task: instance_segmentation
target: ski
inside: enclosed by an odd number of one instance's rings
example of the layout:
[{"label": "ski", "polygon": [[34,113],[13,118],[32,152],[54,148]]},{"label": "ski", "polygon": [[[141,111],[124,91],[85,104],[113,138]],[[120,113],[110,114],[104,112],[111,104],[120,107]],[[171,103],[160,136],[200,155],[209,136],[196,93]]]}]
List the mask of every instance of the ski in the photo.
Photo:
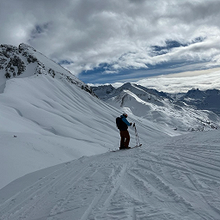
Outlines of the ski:
[{"label": "ski", "polygon": [[143,144],[138,144],[140,145],[137,145],[131,148],[135,148],[143,146],[141,145]]},{"label": "ski", "polygon": [[129,149],[138,148],[136,147],[141,147],[143,145],[141,144],[135,146],[133,147],[127,149]]},{"label": "ski", "polygon": [[110,152],[115,152],[119,151],[128,150],[140,147],[142,146],[142,144],[138,144],[140,145],[137,145],[133,147],[121,149],[110,150]]}]

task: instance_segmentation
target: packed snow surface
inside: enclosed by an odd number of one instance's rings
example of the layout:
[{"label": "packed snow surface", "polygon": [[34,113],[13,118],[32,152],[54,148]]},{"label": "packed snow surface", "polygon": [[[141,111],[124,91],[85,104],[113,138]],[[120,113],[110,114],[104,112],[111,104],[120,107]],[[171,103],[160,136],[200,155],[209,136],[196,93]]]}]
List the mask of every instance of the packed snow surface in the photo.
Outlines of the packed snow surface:
[{"label": "packed snow surface", "polygon": [[219,147],[220,135],[218,131],[199,133],[170,138],[166,138],[154,144],[144,143],[143,147],[133,149],[114,152],[109,152],[95,156],[85,157],[69,162],[32,173],[16,180],[0,191],[0,213],[1,219],[8,219],[12,220],[23,219],[34,220],[38,219],[45,220],[66,220],[79,219],[83,220],[92,219],[125,219],[180,220],[196,220],[205,219],[216,220],[220,219],[220,149]]}]

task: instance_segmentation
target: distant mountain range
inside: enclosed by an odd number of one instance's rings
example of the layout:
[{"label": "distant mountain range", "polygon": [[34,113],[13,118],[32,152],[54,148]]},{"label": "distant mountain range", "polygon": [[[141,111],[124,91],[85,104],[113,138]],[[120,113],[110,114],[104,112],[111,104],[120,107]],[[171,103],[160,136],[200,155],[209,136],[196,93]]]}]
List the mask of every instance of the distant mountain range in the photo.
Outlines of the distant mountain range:
[{"label": "distant mountain range", "polygon": [[140,85],[127,83],[118,88],[115,88],[111,85],[105,85],[96,87],[92,87],[94,93],[102,100],[116,107],[140,117],[156,122],[162,125],[167,125],[172,127],[176,130],[186,131],[193,131],[197,130],[202,131],[206,129],[218,129],[220,120],[219,118],[220,112],[220,90],[212,90],[202,91],[193,89],[184,94],[170,94],[158,91],[154,89],[149,89]]},{"label": "distant mountain range", "polygon": [[217,114],[220,115],[220,91],[216,89],[206,90],[207,91],[202,91],[198,89],[192,89],[182,96],[178,98],[177,97],[177,101],[186,103],[187,104],[195,108],[195,109],[206,110],[212,111]]}]

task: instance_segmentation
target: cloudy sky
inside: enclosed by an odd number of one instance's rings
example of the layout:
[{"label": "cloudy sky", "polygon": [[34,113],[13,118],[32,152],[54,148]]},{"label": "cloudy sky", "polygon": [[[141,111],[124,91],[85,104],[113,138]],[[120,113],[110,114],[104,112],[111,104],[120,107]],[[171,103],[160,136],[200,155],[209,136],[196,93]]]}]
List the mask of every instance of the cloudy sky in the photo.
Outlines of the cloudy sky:
[{"label": "cloudy sky", "polygon": [[[17,46],[22,42],[28,44],[65,67],[80,79],[87,83],[108,83],[143,80],[149,77],[159,77],[179,73],[193,71],[204,70],[220,67],[220,0],[214,0],[61,0],[0,0],[0,17],[1,21],[0,44],[11,44]],[[202,71],[202,75],[209,74]]]}]

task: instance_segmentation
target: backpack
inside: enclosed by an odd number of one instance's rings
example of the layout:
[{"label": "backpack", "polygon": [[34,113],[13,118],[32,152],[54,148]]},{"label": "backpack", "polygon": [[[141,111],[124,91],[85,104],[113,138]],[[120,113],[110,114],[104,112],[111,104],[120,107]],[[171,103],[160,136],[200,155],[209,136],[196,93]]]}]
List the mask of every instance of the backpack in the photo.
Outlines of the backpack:
[{"label": "backpack", "polygon": [[116,124],[118,129],[120,130],[122,128],[122,124],[123,122],[121,118],[122,117],[117,117],[116,120]]}]

